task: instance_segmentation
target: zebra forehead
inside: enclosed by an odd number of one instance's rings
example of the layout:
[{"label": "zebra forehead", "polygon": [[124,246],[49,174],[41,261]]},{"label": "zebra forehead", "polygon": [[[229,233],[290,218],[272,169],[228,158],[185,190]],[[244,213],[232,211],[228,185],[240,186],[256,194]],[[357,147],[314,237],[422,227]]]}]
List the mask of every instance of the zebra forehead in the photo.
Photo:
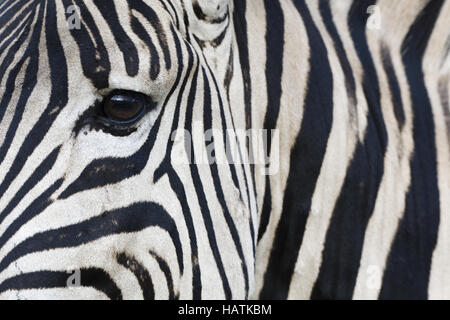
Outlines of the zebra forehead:
[{"label": "zebra forehead", "polygon": [[[91,100],[116,88],[126,89],[146,93],[158,100],[163,99],[168,90],[173,84],[177,75],[177,65],[187,64],[186,46],[192,48],[186,40],[185,24],[180,24],[184,12],[194,12],[185,9],[186,5],[180,1],[140,1],[112,1],[107,3],[100,1],[71,1],[63,0],[51,2],[30,1],[26,6],[15,5],[11,2],[4,2],[4,13],[0,16],[2,35],[14,30],[12,37],[6,39],[5,45],[13,45],[5,53],[3,67],[6,72],[19,69],[18,79],[23,78],[28,69],[36,69],[36,80],[40,83],[49,82],[53,79],[57,79],[61,87],[67,81],[68,91],[63,95],[78,99],[89,96]],[[27,100],[27,108],[42,108],[43,104],[50,94],[50,86],[42,84],[46,89],[42,88],[39,93],[40,101],[36,104],[31,100]],[[15,36],[19,36],[15,42],[10,42]],[[8,59],[13,63],[7,64]],[[19,23],[25,18],[24,23]]]},{"label": "zebra forehead", "polygon": [[[105,89],[124,88],[155,95],[163,91],[161,88],[170,86],[175,77],[168,72],[173,69],[171,53],[174,45],[169,49],[170,18],[160,1],[112,1],[107,4],[100,1],[63,1],[33,1],[17,3],[5,1],[3,5],[3,13],[0,17],[3,35],[12,30],[16,32],[8,40],[18,37],[15,42],[5,43],[13,46],[8,50],[2,65],[6,70],[5,74],[18,70],[19,83],[38,82],[39,92],[36,99],[30,99],[21,102],[28,108],[32,107],[39,113],[46,105],[45,101],[52,95],[59,97],[54,109],[49,112],[56,111],[68,101],[62,97],[75,98],[83,105],[82,98],[87,95],[92,98],[98,90]],[[37,76],[25,78],[25,74],[33,74]],[[24,87],[16,86],[18,90]]]}]

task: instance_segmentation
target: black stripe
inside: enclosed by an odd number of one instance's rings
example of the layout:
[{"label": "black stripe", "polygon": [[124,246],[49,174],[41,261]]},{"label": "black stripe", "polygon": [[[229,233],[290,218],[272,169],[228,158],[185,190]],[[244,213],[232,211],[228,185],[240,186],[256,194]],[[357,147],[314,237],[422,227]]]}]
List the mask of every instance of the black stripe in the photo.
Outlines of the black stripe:
[{"label": "black stripe", "polygon": [[252,128],[251,107],[251,93],[252,85],[251,87],[250,67],[248,47],[247,27],[246,12],[246,2],[239,0],[234,0],[234,12],[233,16],[234,22],[234,27],[237,45],[239,49],[240,70],[241,70],[243,79],[244,89],[245,115],[246,129]]},{"label": "black stripe", "polygon": [[[201,299],[201,271],[198,264],[198,248],[194,225],[187,199],[185,189],[183,183],[176,173],[171,163],[171,153],[174,142],[168,140],[166,155],[160,165],[155,171],[153,179],[155,183],[166,174],[167,174],[171,188],[175,193],[180,203],[188,232],[190,241],[192,270],[192,281],[193,299],[197,300]],[[181,78],[182,71],[186,70],[178,95],[176,105],[180,106],[187,83],[194,64],[194,55],[190,46],[187,45],[188,64],[185,67],[183,60],[184,56],[181,47],[180,39],[171,25],[171,30],[175,41],[178,60],[178,75],[170,95],[171,97]],[[171,132],[174,132],[178,126],[180,111],[181,108],[175,108],[175,113],[173,118]]]},{"label": "black stripe", "polygon": [[57,199],[66,199],[79,192],[105,186],[105,185],[117,183],[126,179],[140,174],[147,164],[148,162],[149,156],[155,142],[158,130],[160,126],[163,113],[162,111],[153,127],[151,128],[149,136],[143,146],[134,154],[126,158],[120,158],[112,157],[93,160],[82,172],[79,177],[68,186],[60,195]]},{"label": "black stripe", "polygon": [[[43,289],[62,288],[67,288],[67,281],[70,276],[70,274],[66,272],[56,271],[38,271],[36,272],[26,273],[7,279],[0,284],[0,293],[9,290]],[[91,287],[104,293],[112,300],[118,300],[122,299],[122,295],[118,287],[110,277],[104,270],[96,268],[90,268],[86,269],[81,269],[80,272],[81,287]]]},{"label": "black stripe", "polygon": [[59,146],[52,151],[40,165],[36,168],[32,174],[21,187],[16,193],[12,199],[0,214],[0,225],[8,214],[14,209],[30,190],[36,186],[48,173],[53,167],[57,158],[60,148]]},{"label": "black stripe", "polygon": [[18,1],[12,0],[5,0],[1,3],[0,4],[0,14],[2,10],[3,12],[7,10],[7,8],[11,6],[17,2]]},{"label": "black stripe", "polygon": [[[221,206],[226,222],[234,243],[235,248],[241,261],[241,268],[244,276],[246,296],[247,298],[249,287],[248,270],[243,252],[240,238],[226,202],[218,171],[217,163],[214,161],[210,166],[215,192]],[[209,69],[215,87],[215,91],[217,94],[219,102],[223,134],[222,134],[224,146],[226,143],[226,137],[227,133],[224,109],[222,99],[220,96],[219,88],[216,80],[212,73],[212,69]],[[204,130],[207,131],[212,129],[212,108],[204,110]],[[229,163],[228,164],[231,174],[236,180],[233,180],[235,187],[240,190],[237,180],[237,176],[235,166],[233,163],[233,159],[228,159]],[[206,146],[209,148],[215,149],[214,144],[214,137],[211,137],[211,142]],[[203,70],[203,77],[206,83],[208,80],[205,70]],[[251,226],[250,231],[254,230]],[[254,243],[254,237],[251,242]],[[250,219],[251,221],[251,214]]]},{"label": "black stripe", "polygon": [[[17,31],[10,40],[14,39],[14,43],[9,49],[0,65],[0,82],[2,82],[4,76],[8,75],[5,88],[0,101],[0,123],[1,123],[11,101],[12,95],[16,88],[15,82],[17,77],[27,58],[29,58],[29,52],[26,52],[24,56],[20,59],[8,74],[7,70],[12,64],[16,54],[31,31],[29,26],[33,19],[36,13],[34,11],[24,22],[21,26],[23,30],[17,30]],[[0,151],[4,150],[6,145],[10,143],[13,137],[14,132],[12,128],[19,122],[23,112],[24,104],[20,104],[18,103],[9,128],[6,134],[0,142]],[[20,98],[24,99],[29,97],[33,85],[25,91],[22,87]],[[27,80],[32,84],[34,83],[35,75],[31,74],[26,74],[24,81]],[[6,152],[0,152],[0,164],[4,159]],[[7,48],[2,46],[0,52]],[[34,29],[33,34],[34,35],[38,34]],[[27,66],[28,70],[32,70],[30,66]],[[36,56],[33,62],[37,61]],[[20,36],[17,34],[20,31]],[[14,36],[18,36],[15,39]],[[21,101],[19,97],[19,102]]]},{"label": "black stripe", "polygon": [[[221,256],[219,250],[210,211],[204,190],[205,190],[201,180],[195,158],[195,154],[192,154],[193,164],[190,165],[192,179],[200,207],[211,250],[213,254],[216,265],[221,278],[223,289],[226,299],[231,299],[232,295],[227,276],[225,272]],[[186,130],[192,135],[192,127],[195,96],[198,89],[197,86],[197,79],[199,76],[198,68],[193,77],[191,88],[188,99],[186,112],[185,125]],[[211,120],[211,94],[209,84],[203,72],[204,90],[204,99],[203,103],[204,109],[204,126],[210,126]],[[194,146],[191,138],[191,150],[194,150]]]},{"label": "black stripe", "polygon": [[[32,33],[23,56],[9,73],[4,93],[1,98],[0,107],[0,121],[2,121],[16,87],[15,82],[18,75],[28,58],[28,63],[23,82],[28,86],[22,86],[17,104],[14,110],[14,114],[6,134],[1,142],[0,151],[0,165],[5,157],[23,114],[25,106],[37,81],[36,78],[38,66],[38,60],[39,56],[36,54],[39,43],[39,37],[42,27],[42,21],[44,14],[44,10],[41,5],[39,13],[33,11],[28,19],[28,23],[24,25],[25,29],[20,36],[9,49],[7,54],[4,57],[0,65],[0,81],[3,81],[3,76],[6,76],[7,70],[12,64],[19,49],[23,44],[31,31]],[[30,27],[31,21],[33,21],[37,13],[39,15],[33,28]],[[0,185],[0,198],[4,191]]]},{"label": "black stripe", "polygon": [[[252,116],[251,94],[252,88],[250,72],[250,67],[247,30],[246,9],[246,2],[242,1],[234,0],[234,4],[233,21],[236,41],[238,48],[239,56],[240,70],[242,75],[244,88],[245,121],[245,128],[247,130],[252,128]],[[253,253],[255,256],[256,246],[255,237],[257,232],[253,223],[252,217],[250,215],[250,227],[253,244]],[[252,136],[250,139],[246,141],[246,150],[248,150],[250,159],[254,159],[252,144]],[[250,207],[250,191],[248,185],[247,177],[245,174],[245,167],[243,162],[242,169],[244,173],[246,188],[248,191],[248,202]],[[250,163],[252,185],[255,186],[255,167],[254,163]],[[230,63],[235,58],[232,51],[230,57]],[[229,85],[227,87],[228,101],[230,105],[229,91]],[[233,125],[234,126],[233,114],[230,111]],[[239,155],[242,161],[242,155],[239,147]],[[234,64],[233,66],[233,74],[234,72]]]},{"label": "black stripe", "polygon": [[[227,128],[222,97],[220,96],[217,82],[209,65],[208,64],[208,69],[211,76],[214,82],[216,91],[218,94],[218,98],[220,107],[222,128],[223,129],[224,145],[226,146],[226,150],[231,150],[231,146],[230,141],[232,137],[230,137],[226,128]],[[230,85],[232,78],[234,74],[234,57],[233,50],[231,47],[230,54],[227,69],[224,81],[224,86],[226,90],[228,106],[230,106]],[[239,191],[240,199],[242,199],[242,191],[239,187],[239,184],[233,157],[228,151],[226,156],[230,166],[230,170],[232,179],[235,186]],[[233,115],[231,110],[229,110],[233,129],[235,128],[234,124]],[[240,147],[239,149],[238,149],[240,154]]]},{"label": "black stripe", "polygon": [[[16,42],[19,38],[19,34],[24,33],[24,32],[28,33],[30,30],[26,28],[31,22],[36,4],[32,2],[25,8],[12,20],[6,19],[6,15],[0,16],[0,25],[3,29],[0,35],[0,52],[4,53],[4,51],[13,41]],[[0,81],[2,81],[4,74],[1,72]],[[0,119],[1,122],[1,116]]]},{"label": "black stripe", "polygon": [[406,196],[405,212],[401,220],[387,260],[380,295],[381,299],[399,298],[404,299],[428,299],[428,286],[433,252],[436,245],[440,220],[440,212],[439,193],[437,177],[437,166],[435,138],[435,131],[432,108],[425,84],[424,75],[422,68],[422,59],[430,37],[444,1],[440,0],[433,0],[428,3],[414,22],[402,44],[402,59],[409,85],[414,115],[413,120],[413,129],[414,151],[410,162],[411,172],[411,182],[409,190]]},{"label": "black stripe", "polygon": [[322,264],[311,295],[313,299],[337,298],[349,300],[352,296],[358,272],[366,228],[373,211],[384,168],[384,156],[387,144],[387,133],[381,111],[380,102],[380,93],[376,71],[366,39],[366,21],[368,17],[366,10],[374,1],[355,0],[349,12],[348,23],[354,45],[364,70],[363,88],[368,107],[366,135],[363,143],[358,142],[355,151],[334,209],[326,237],[322,257]]},{"label": "black stripe", "polygon": [[[20,2],[16,0],[5,0],[0,3],[0,10],[1,15],[4,15],[5,13],[6,12],[15,6],[17,6],[16,10],[19,8],[23,7],[23,2],[30,2],[29,0],[25,0]],[[39,2],[34,0],[31,2],[37,3]]]},{"label": "black stripe", "polygon": [[127,207],[106,212],[100,215],[81,222],[80,223],[42,232],[34,235],[28,238],[14,247],[0,262],[0,270],[3,270],[16,260],[28,254],[51,249],[75,247],[91,242],[103,237],[125,233],[139,232],[151,226],[156,226],[168,232],[176,249],[178,261],[181,269],[183,254],[178,232],[174,221],[171,217],[162,207],[157,204],[149,202],[137,203]]},{"label": "black stripe", "polygon": [[[230,136],[227,127],[223,100],[220,94],[218,83],[211,68],[207,62],[208,70],[214,85],[215,93],[216,91],[219,104],[220,116],[222,128],[223,145],[227,147],[225,151],[231,150],[230,140],[235,138]],[[227,206],[221,205],[226,208],[225,214],[230,231],[232,234],[234,243],[242,262],[242,268],[244,276],[247,296],[249,287],[248,270],[245,260],[237,231],[228,209]],[[226,152],[226,155],[233,183],[236,189],[239,190],[239,200],[243,201],[242,191],[239,185],[236,169],[236,165],[234,163],[233,155],[228,152]],[[241,163],[241,168],[243,173],[245,185],[247,192],[247,196],[248,204],[247,208],[250,212],[250,189],[249,189],[247,176],[245,173],[245,162],[242,155],[238,139],[235,139]],[[251,235],[253,255],[254,257],[256,248],[255,237],[255,232],[252,215],[250,214],[249,219],[249,227]],[[223,192],[217,172],[217,179],[215,182],[217,185],[216,190],[223,195]],[[235,132],[235,128],[232,110],[230,109],[229,111],[232,128]],[[217,167],[214,162],[211,167],[213,173],[217,171]],[[230,62],[233,58],[233,50],[230,51]],[[203,129],[207,130],[212,128],[205,125]],[[209,145],[214,149],[214,142]]]},{"label": "black stripe", "polygon": [[[19,17],[23,17],[23,12],[16,17],[14,17],[20,10],[24,10],[24,12],[28,12],[31,7],[36,8],[38,3],[35,1],[22,0],[18,1],[13,1],[9,4],[13,4],[9,7],[6,6],[0,9],[0,26],[3,28],[8,23],[21,21]],[[7,30],[13,30],[8,26],[1,34],[1,39],[3,39],[5,35]],[[26,4],[30,5],[26,10],[25,8]],[[14,20],[11,19],[14,18]]]},{"label": "black stripe", "polygon": [[122,53],[127,73],[130,76],[136,76],[139,70],[139,58],[136,46],[130,38],[122,27],[116,9],[114,2],[109,2],[102,0],[93,0],[94,3],[104,18],[110,29],[119,48]]},{"label": "black stripe", "polygon": [[[242,154],[240,142],[235,136],[229,134],[228,130],[224,130],[223,135],[225,141],[224,142],[227,151],[232,150],[231,141],[234,141],[237,149],[240,163],[243,174],[245,186],[245,190],[247,190],[247,200],[248,202],[246,207],[249,212],[251,212],[251,191],[249,187],[248,178],[246,174],[246,162]],[[228,151],[226,155],[228,161],[232,180],[235,186],[239,191],[239,200],[243,201],[242,189],[240,188],[237,175],[236,168],[233,157],[234,153]],[[224,82],[227,92],[227,96],[228,106],[230,106],[229,85],[234,72],[234,65],[232,61],[234,57],[233,50],[230,51],[230,59],[226,77]],[[256,247],[256,231],[252,216],[250,213],[249,220],[249,226],[252,242],[253,257],[255,255]],[[222,99],[220,95],[218,95],[222,122],[222,128],[226,128],[226,122]],[[246,138],[246,149],[249,153],[248,155],[250,160],[253,159],[252,150],[249,146],[249,142],[252,140],[250,136],[250,141]],[[229,110],[232,129],[236,132],[236,129],[232,109]],[[253,181],[253,186],[255,185],[253,171],[254,173],[254,164],[250,162],[251,178]],[[214,85],[215,83],[216,92],[219,92],[218,85],[216,80],[213,76]],[[212,74],[211,68],[208,67],[211,74]]]},{"label": "black stripe", "polygon": [[169,300],[178,300],[178,292],[177,295],[174,295],[173,280],[172,278],[170,269],[167,263],[160,257],[154,252],[151,251],[149,252],[152,256],[157,262],[161,270],[164,274],[166,279],[168,290],[169,296]]},{"label": "black stripe", "polygon": [[21,119],[25,107],[32,91],[37,81],[38,62],[39,56],[35,53],[38,52],[41,26],[40,24],[45,21],[46,40],[50,71],[51,89],[50,101],[37,122],[27,135],[19,150],[13,163],[4,180],[0,186],[0,198],[4,193],[8,186],[12,181],[20,172],[29,157],[36,148],[42,141],[47,132],[62,109],[67,104],[68,98],[68,91],[67,66],[61,42],[57,32],[56,9],[56,4],[50,1],[47,5],[47,11],[44,20],[43,13],[43,9],[41,9],[36,26],[32,36],[32,41],[27,49],[27,54],[30,58],[24,83],[29,83],[29,85],[24,86],[19,99],[18,106],[15,110],[13,120],[9,129],[4,143],[0,149],[0,163],[4,158],[5,150],[11,142]]},{"label": "black stripe", "polygon": [[270,220],[270,214],[272,210],[272,195],[270,183],[270,175],[266,175],[265,180],[265,185],[266,183],[263,199],[263,204],[259,222],[258,237],[258,242],[261,240],[265,233]]},{"label": "black stripe", "polygon": [[[239,59],[240,64],[239,69],[242,75],[244,88],[245,122],[245,129],[247,130],[252,128],[252,118],[251,91],[252,89],[250,73],[250,67],[247,30],[246,11],[246,2],[242,1],[234,0],[233,22],[236,41],[238,47]],[[229,74],[230,78],[225,86],[227,89],[228,104],[230,105],[229,90],[229,85],[231,82],[231,78],[234,74],[234,53],[231,49],[229,66],[231,69]],[[252,217],[250,214],[250,227],[253,244],[253,255],[255,255],[256,247],[255,236],[256,238],[256,232]],[[245,164],[243,160],[242,169],[244,173],[245,183],[248,194],[248,200],[249,212],[250,208],[251,202],[247,176],[245,174]],[[254,159],[252,144],[252,136],[250,140],[246,140],[246,150],[248,150],[250,159]],[[250,163],[252,185],[255,186],[255,176],[254,178],[255,167],[254,163]],[[233,116],[233,112],[230,112],[233,128],[235,128]],[[243,158],[239,147],[239,155],[241,160]],[[237,177],[233,177],[233,180],[237,181]]]},{"label": "black stripe", "polygon": [[221,45],[229,29],[230,25],[230,20],[228,20],[227,23],[224,28],[222,32],[216,38],[208,42],[210,43],[212,47],[216,48]]},{"label": "black stripe", "polygon": [[135,276],[137,280],[142,291],[144,300],[154,300],[155,296],[152,280],[150,275],[143,265],[133,257],[124,252],[122,252],[116,255],[117,262],[123,266],[131,271]]},{"label": "black stripe", "polygon": [[[44,211],[48,207],[54,202],[50,198],[54,193],[55,191],[59,189],[62,184],[64,180],[63,179],[59,179],[49,187],[32,202],[26,209],[22,211],[18,218],[15,219],[6,229],[0,237],[0,248],[4,246],[10,238],[12,238],[17,231],[23,226]],[[6,217],[2,215],[2,220]]]},{"label": "black stripe", "polygon": [[357,106],[356,87],[355,80],[351,66],[345,51],[344,46],[341,39],[339,35],[335,24],[333,18],[330,7],[330,0],[320,0],[319,8],[321,16],[326,28],[332,39],[334,47],[344,74],[345,80],[345,86],[347,95],[349,100],[348,109],[349,117],[351,122],[354,127],[357,127],[357,117],[356,104]]},{"label": "black stripe", "polygon": [[136,0],[128,2],[131,8],[141,13],[148,21],[154,29],[157,36],[160,47],[163,52],[165,62],[166,70],[171,69],[172,63],[167,39],[167,35],[156,12],[149,6],[140,0]]},{"label": "black stripe", "polygon": [[303,19],[308,37],[310,52],[310,69],[307,81],[308,85],[305,99],[303,115],[300,131],[290,157],[290,170],[285,191],[283,207],[279,224],[276,230],[275,237],[260,297],[263,299],[268,298],[285,299],[288,295],[288,291],[302,241],[306,223],[311,207],[311,201],[323,161],[332,124],[333,108],[333,77],[328,60],[326,48],[321,36],[313,21],[306,4],[302,1],[295,1],[295,6]]},{"label": "black stripe", "polygon": [[150,52],[149,60],[150,70],[150,79],[156,80],[160,72],[160,61],[159,57],[158,52],[149,35],[144,27],[133,14],[131,17],[131,22],[134,33],[138,35],[141,40],[146,44]]},{"label": "black stripe", "polygon": [[[171,189],[175,192],[180,203],[185,221],[188,231],[190,242],[191,253],[192,275],[192,288],[193,292],[192,299],[195,300],[200,300],[202,288],[201,283],[201,272],[200,267],[198,263],[198,248],[194,225],[191,213],[190,206],[189,208],[186,192],[184,188],[183,183],[177,175],[174,170],[167,170],[167,176],[168,176]],[[183,270],[181,270],[181,274],[183,274]]]},{"label": "black stripe", "polygon": [[[77,1],[76,3],[80,10],[81,28],[70,30],[72,36],[78,45],[83,72],[86,77],[92,80],[92,84],[98,89],[109,88],[109,76],[111,69],[108,53],[99,30],[92,16],[83,1]],[[72,0],[64,0],[64,4],[66,8],[72,5]],[[92,40],[89,32],[90,31],[93,37]]]},{"label": "black stripe", "polygon": [[[270,131],[276,128],[280,109],[280,102],[282,90],[283,57],[284,51],[284,15],[279,1],[265,0],[264,2],[266,13],[266,75],[267,95],[268,103],[264,121],[263,128]],[[265,233],[270,217],[270,213],[272,209],[270,179],[267,174],[265,187],[264,200],[260,220],[258,236],[259,241]],[[264,154],[270,157],[271,151],[271,134],[269,134],[266,139]]]},{"label": "black stripe", "polygon": [[403,127],[405,122],[405,117],[403,105],[400,88],[396,74],[392,62],[390,51],[386,44],[382,42],[381,47],[381,56],[384,69],[388,78],[389,86],[391,94],[391,100],[394,107],[394,112],[400,131]]},{"label": "black stripe", "polygon": [[[266,79],[268,102],[263,127],[265,129],[271,130],[276,128],[278,118],[280,109],[280,101],[282,93],[281,81],[283,72],[284,36],[284,17],[281,5],[278,1],[265,0],[266,19]],[[271,136],[269,135],[267,143],[267,148],[266,155],[270,155],[271,151]]]},{"label": "black stripe", "polygon": [[168,3],[171,8],[173,12],[173,15],[172,13],[168,8],[165,2],[165,0],[159,0],[162,5],[164,8],[172,18],[173,19],[175,19],[175,22],[176,28],[179,28],[179,19],[176,11],[171,1],[168,1]]}]

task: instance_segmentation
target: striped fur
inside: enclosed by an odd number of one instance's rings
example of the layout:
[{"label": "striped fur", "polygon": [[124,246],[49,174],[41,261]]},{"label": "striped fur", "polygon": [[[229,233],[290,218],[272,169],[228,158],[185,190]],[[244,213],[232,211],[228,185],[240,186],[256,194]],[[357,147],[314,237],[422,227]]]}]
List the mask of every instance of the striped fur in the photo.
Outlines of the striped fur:
[{"label": "striped fur", "polygon": [[[450,3],[442,0],[415,1],[239,0],[57,0],[4,0],[0,5],[0,298],[224,299],[251,298],[302,299],[449,298],[450,226],[446,213],[450,212],[449,23]],[[136,131],[126,136],[115,136],[97,127],[84,124],[96,104],[115,88],[145,93],[158,105],[143,118]],[[231,139],[240,149],[231,159],[224,154],[228,136],[242,129],[277,129],[280,139],[269,138],[265,151],[274,165],[279,158],[279,171],[273,175],[262,175],[263,166],[240,162],[254,145],[244,138]],[[211,146],[224,163],[176,163],[191,148],[196,159]],[[366,29],[370,5],[378,5],[382,20],[378,29]],[[81,18],[79,29],[68,29],[69,6],[76,4]],[[70,270],[80,270],[81,286],[67,287]],[[171,139],[178,128],[193,135],[193,141]],[[204,142],[200,133],[215,128],[213,139]]]}]

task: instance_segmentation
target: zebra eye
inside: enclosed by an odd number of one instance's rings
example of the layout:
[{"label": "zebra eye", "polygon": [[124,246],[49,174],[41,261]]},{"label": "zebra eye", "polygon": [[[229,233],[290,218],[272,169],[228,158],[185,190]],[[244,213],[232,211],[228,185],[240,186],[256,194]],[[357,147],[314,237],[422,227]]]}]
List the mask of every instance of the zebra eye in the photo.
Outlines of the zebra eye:
[{"label": "zebra eye", "polygon": [[[157,103],[149,96],[139,92],[117,89],[113,91],[101,101],[98,101],[82,114],[76,123],[74,129],[76,133],[80,132],[81,128],[88,126],[88,130],[95,129],[96,131],[101,130],[109,134],[116,136],[126,136],[134,132],[138,129],[141,119],[148,113],[157,110]],[[86,130],[83,134],[87,134]]]},{"label": "zebra eye", "polygon": [[124,125],[134,123],[140,119],[145,113],[149,103],[149,98],[143,94],[135,92],[123,90],[114,90],[103,102],[103,110],[105,117],[108,120],[114,123]]}]

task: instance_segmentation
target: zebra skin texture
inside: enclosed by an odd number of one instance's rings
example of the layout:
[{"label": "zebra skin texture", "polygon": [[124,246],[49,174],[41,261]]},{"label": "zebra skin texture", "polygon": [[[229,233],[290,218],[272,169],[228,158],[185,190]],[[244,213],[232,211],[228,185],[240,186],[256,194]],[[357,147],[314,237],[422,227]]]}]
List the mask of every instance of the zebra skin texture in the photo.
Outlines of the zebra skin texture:
[{"label": "zebra skin texture", "polygon": [[450,86],[450,1],[438,0],[248,0],[2,0],[0,4],[0,299],[450,299]]}]

